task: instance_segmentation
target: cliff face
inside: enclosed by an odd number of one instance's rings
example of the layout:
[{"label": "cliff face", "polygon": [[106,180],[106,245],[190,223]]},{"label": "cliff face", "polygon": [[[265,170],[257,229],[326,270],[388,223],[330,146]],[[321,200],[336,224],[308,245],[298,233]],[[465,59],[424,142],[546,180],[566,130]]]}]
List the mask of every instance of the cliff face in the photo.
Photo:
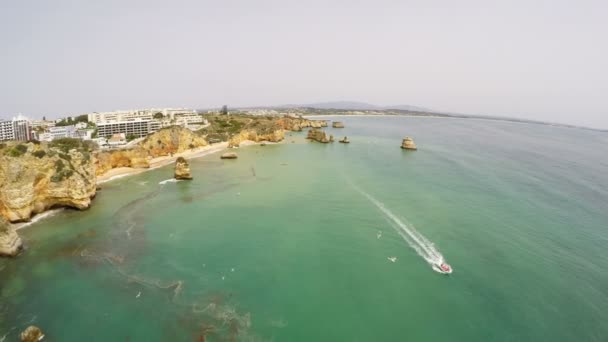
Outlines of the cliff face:
[{"label": "cliff face", "polygon": [[208,145],[207,141],[201,136],[186,128],[175,126],[173,127],[165,128],[149,136],[143,141],[139,145],[152,157],[166,156],[171,154],[183,152],[190,149]]},{"label": "cliff face", "polygon": [[282,128],[286,130],[295,131],[300,131],[304,128],[318,128],[327,127],[327,122],[323,120],[312,120],[296,118],[285,117],[277,120],[277,124]]},{"label": "cliff face", "polygon": [[22,241],[18,235],[8,224],[1,216],[0,219],[0,256],[16,256],[19,252],[22,247]]},{"label": "cliff face", "polygon": [[133,148],[135,149],[123,150],[105,151],[97,153],[95,157],[96,171],[96,175],[101,175],[113,168],[123,167],[140,168],[150,168],[147,151],[141,148]]},{"label": "cliff face", "polygon": [[12,222],[29,220],[31,216],[56,206],[65,206],[80,209],[88,208],[96,191],[96,176],[94,159],[88,149],[81,147],[55,142],[50,144],[16,144],[3,148],[0,152],[0,215]]},{"label": "cliff face", "polygon": [[242,131],[238,134],[232,137],[229,141],[229,147],[239,146],[241,142],[248,140],[256,142],[266,141],[271,142],[278,142],[283,140],[285,135],[285,131],[277,127],[273,129],[259,131],[255,129],[247,129]]}]

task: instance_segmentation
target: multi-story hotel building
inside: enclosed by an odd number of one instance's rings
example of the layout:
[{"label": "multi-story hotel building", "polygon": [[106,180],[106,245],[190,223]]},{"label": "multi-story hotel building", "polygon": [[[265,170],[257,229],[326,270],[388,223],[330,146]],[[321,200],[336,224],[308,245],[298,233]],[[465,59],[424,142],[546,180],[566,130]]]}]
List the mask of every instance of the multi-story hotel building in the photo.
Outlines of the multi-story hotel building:
[{"label": "multi-story hotel building", "polygon": [[142,137],[147,135],[160,129],[160,122],[153,120],[135,120],[131,121],[123,121],[99,123],[97,124],[98,132],[98,136],[103,137],[108,137],[117,134],[123,133],[127,136],[133,135],[137,137]]},{"label": "multi-story hotel building", "polygon": [[29,141],[32,137],[30,124],[28,119],[21,115],[19,115],[11,120],[0,120],[0,141],[10,140],[25,141]]}]

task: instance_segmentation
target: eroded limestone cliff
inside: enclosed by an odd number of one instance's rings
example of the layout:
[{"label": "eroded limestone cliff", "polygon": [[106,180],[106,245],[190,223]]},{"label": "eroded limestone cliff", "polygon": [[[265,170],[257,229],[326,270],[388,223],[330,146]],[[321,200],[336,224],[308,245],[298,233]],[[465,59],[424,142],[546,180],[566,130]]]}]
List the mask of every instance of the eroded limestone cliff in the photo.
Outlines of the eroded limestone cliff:
[{"label": "eroded limestone cliff", "polygon": [[161,156],[165,156],[186,151],[186,150],[208,145],[208,143],[203,136],[194,132],[189,129],[177,126],[173,126],[171,127],[162,129],[155,133],[150,135],[139,144],[140,147],[147,151],[148,155],[153,158]]},{"label": "eroded limestone cliff", "polygon": [[51,143],[8,143],[0,151],[0,215],[12,222],[27,221],[34,215],[53,207],[61,206],[85,209],[89,207],[96,191],[96,180],[95,163],[91,153],[91,149],[80,142],[60,139]]},{"label": "eroded limestone cliff", "polygon": [[132,149],[105,151],[101,151],[95,154],[96,172],[97,175],[101,175],[114,168],[124,167],[139,168],[149,168],[149,156],[147,151],[140,147],[137,147]]}]

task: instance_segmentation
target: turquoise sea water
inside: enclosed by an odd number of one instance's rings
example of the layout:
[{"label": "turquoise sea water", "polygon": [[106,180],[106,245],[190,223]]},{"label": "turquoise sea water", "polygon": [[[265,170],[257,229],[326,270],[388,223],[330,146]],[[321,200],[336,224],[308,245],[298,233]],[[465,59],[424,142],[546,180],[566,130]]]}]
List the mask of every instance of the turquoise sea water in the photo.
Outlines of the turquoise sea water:
[{"label": "turquoise sea water", "polygon": [[[217,154],[190,161],[194,181],[158,184],[172,177],[172,166],[104,184],[90,211],[63,211],[20,232],[29,249],[17,259],[0,261],[0,340],[13,341],[29,323],[43,328],[49,341],[545,341],[608,341],[608,134],[586,130],[482,120],[395,117],[345,118],[345,129],[326,129],[337,137],[349,135],[349,145],[306,143],[305,132],[289,134],[284,144],[241,148],[238,160],[220,160]],[[403,226],[424,236],[455,270],[449,277],[436,273],[403,237]],[[405,135],[413,136],[419,148],[415,153],[398,148]]]}]

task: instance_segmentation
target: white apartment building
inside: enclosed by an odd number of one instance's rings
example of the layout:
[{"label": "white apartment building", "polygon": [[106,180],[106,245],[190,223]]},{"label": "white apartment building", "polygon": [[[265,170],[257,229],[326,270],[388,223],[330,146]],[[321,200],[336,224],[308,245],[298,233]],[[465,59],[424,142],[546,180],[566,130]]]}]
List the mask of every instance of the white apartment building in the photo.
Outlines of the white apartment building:
[{"label": "white apartment building", "polygon": [[120,111],[106,112],[96,112],[87,114],[88,118],[88,121],[97,124],[123,122],[123,121],[146,120],[153,120],[153,112],[150,110],[118,110]]},{"label": "white apartment building", "polygon": [[36,120],[32,120],[31,122],[31,126],[32,128],[45,127],[53,127],[55,126],[55,122],[54,121]]},{"label": "white apartment building", "polygon": [[78,135],[76,127],[74,125],[70,125],[68,126],[62,126],[50,127],[48,130],[48,134],[49,132],[51,136],[51,140],[53,140],[59,138],[79,138],[80,136]]},{"label": "white apartment building", "polygon": [[27,141],[31,140],[32,137],[31,132],[31,128],[29,120],[25,116],[19,115],[11,120],[0,120],[0,141],[8,140]]},{"label": "white apartment building", "polygon": [[98,136],[103,137],[108,137],[117,134],[123,133],[127,136],[133,135],[137,137],[142,137],[147,135],[160,129],[160,122],[153,120],[134,120],[132,121],[120,121],[108,123],[106,122],[97,124],[98,132]]}]

